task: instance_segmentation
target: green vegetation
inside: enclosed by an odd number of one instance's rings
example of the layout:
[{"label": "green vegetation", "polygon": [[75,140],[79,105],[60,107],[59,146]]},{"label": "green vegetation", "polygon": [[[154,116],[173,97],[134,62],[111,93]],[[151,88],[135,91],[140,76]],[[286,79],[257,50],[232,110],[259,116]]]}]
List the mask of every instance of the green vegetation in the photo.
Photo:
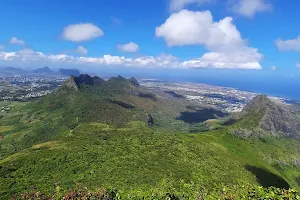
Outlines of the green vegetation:
[{"label": "green vegetation", "polygon": [[[15,195],[17,199],[23,193],[24,199],[30,199],[30,195],[45,195],[53,199],[58,199],[64,196],[81,195],[82,199],[88,195],[108,198],[127,199],[129,198],[138,199],[144,198],[149,199],[217,199],[264,198],[268,199],[284,197],[293,198],[300,194],[293,190],[285,190],[276,188],[300,188],[300,141],[296,139],[276,138],[257,138],[241,139],[229,133],[233,125],[225,126],[222,121],[210,120],[203,124],[188,124],[176,119],[187,105],[181,100],[167,100],[136,87],[119,77],[95,86],[85,84],[79,85],[80,90],[66,88],[62,88],[37,102],[27,103],[8,104],[11,108],[10,112],[1,114],[0,127],[1,143],[0,178],[0,196],[3,200]],[[149,128],[146,124],[146,113],[152,113],[155,121],[155,126]],[[140,97],[139,93],[150,94],[157,99]],[[77,183],[81,186],[75,190]],[[207,132],[196,132],[202,129]]]},{"label": "green vegetation", "polygon": [[[162,190],[154,190],[148,193],[141,198],[137,193],[124,195],[123,193],[115,189],[110,189],[100,188],[92,192],[87,189],[89,188],[81,188],[78,183],[75,189],[71,189],[64,193],[58,185],[54,185],[53,193],[45,194],[37,191],[25,192],[19,196],[23,199],[48,199],[52,200],[61,199],[101,199],[105,200],[116,199],[158,199],[162,200],[179,199],[208,199],[212,200],[219,199],[265,199],[269,200],[278,199],[300,199],[300,194],[297,190],[289,189],[281,189],[273,187],[268,188],[264,188],[260,186],[238,186],[231,188],[222,187],[209,192],[203,188],[196,191],[192,184],[185,184],[182,188],[181,194],[177,195],[173,194],[171,189],[167,193]],[[18,196],[13,196],[12,199],[18,199]]]}]

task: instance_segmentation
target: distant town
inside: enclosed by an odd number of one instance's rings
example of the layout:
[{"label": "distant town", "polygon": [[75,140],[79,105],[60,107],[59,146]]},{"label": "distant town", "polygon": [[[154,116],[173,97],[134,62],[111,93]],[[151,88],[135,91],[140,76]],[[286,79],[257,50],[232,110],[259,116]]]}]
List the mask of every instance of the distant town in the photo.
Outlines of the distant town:
[{"label": "distant town", "polygon": [[50,93],[55,89],[60,86],[63,81],[68,77],[59,75],[25,74],[18,74],[4,73],[0,73],[0,100],[5,101],[9,100],[12,101],[26,101],[43,96]]},{"label": "distant town", "polygon": [[[173,91],[177,95],[184,97],[187,100],[200,105],[211,107],[227,112],[240,112],[245,105],[249,101],[259,93],[257,93],[242,91],[232,88],[216,86],[204,84],[192,83],[172,82],[150,79],[141,79],[139,81],[142,87],[145,87],[151,90],[166,92],[164,91]],[[2,73],[0,70],[0,101],[28,101],[47,95],[57,88],[69,77],[69,73],[75,72],[73,71],[69,72],[65,70],[61,73],[53,73],[49,68],[45,67],[33,72],[26,72],[14,69],[13,71],[4,70]],[[300,103],[293,100],[277,97],[270,97],[274,100],[289,104]],[[9,109],[7,108],[2,108],[2,110]],[[76,71],[76,75],[80,72]]]},{"label": "distant town", "polygon": [[[240,112],[247,103],[253,98],[259,94],[257,93],[238,90],[234,88],[224,87],[217,86],[204,84],[194,83],[172,82],[168,82],[159,80],[149,79],[143,79],[145,80],[140,80],[140,84],[143,86],[153,90],[169,91],[173,91],[180,95],[184,96],[188,100],[195,103],[198,103],[204,106],[212,107],[223,111],[232,113],[235,112]],[[300,102],[289,99],[277,97],[270,96],[271,99],[287,104],[294,104]]]}]

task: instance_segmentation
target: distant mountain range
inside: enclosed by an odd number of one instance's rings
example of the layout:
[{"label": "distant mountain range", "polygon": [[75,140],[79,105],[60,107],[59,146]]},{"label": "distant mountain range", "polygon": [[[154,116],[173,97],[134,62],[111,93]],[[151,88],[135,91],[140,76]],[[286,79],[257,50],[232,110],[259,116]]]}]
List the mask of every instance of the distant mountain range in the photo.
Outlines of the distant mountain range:
[{"label": "distant mountain range", "polygon": [[39,68],[32,71],[33,73],[44,74],[52,74],[56,73],[49,68],[50,67],[44,66],[46,67]]},{"label": "distant mountain range", "polygon": [[58,71],[51,70],[49,67],[45,66],[45,67],[38,68],[33,70],[25,70],[21,68],[17,67],[5,67],[1,69],[0,68],[0,72],[13,73],[18,73],[22,74],[26,73],[43,74],[53,75],[57,74],[65,76],[71,76],[69,75],[78,76],[80,75],[80,71],[77,69],[70,69],[62,68],[58,69]]},{"label": "distant mountain range", "polygon": [[4,67],[2,71],[10,73],[26,73],[27,71],[21,68],[13,67],[5,67],[5,69]]}]

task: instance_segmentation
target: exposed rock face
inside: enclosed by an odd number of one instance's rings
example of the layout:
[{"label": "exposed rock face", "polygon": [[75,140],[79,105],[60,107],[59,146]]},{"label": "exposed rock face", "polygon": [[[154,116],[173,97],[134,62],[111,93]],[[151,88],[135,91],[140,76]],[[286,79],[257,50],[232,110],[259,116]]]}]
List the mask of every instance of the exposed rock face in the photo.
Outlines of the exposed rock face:
[{"label": "exposed rock face", "polygon": [[92,85],[94,84],[94,79],[87,74],[82,74],[79,76],[74,78],[77,85],[83,84]]},{"label": "exposed rock face", "polygon": [[69,88],[77,90],[79,90],[80,85],[84,84],[91,85],[99,85],[106,81],[98,77],[92,77],[86,74],[81,74],[81,75],[77,77],[72,76],[71,75],[69,79],[64,82],[63,86]]},{"label": "exposed rock face", "polygon": [[73,76],[70,76],[70,78],[66,80],[62,86],[63,87],[75,90],[79,90],[78,85],[77,85]]},{"label": "exposed rock face", "polygon": [[101,84],[106,81],[104,81],[104,80],[96,76],[94,77],[92,77],[87,74],[82,74],[79,76],[74,78],[76,83],[78,86],[82,84],[92,85]]},{"label": "exposed rock face", "polygon": [[135,86],[140,86],[140,85],[136,78],[133,77],[132,76],[129,80],[130,83]]},{"label": "exposed rock face", "polygon": [[271,132],[290,137],[295,137],[300,136],[300,117],[296,111],[292,110],[292,108],[282,103],[271,100],[265,95],[259,95],[249,102],[244,108],[241,113],[241,118],[245,117],[244,121],[245,120],[250,120],[256,118],[260,118],[257,128],[259,128],[265,131]]}]

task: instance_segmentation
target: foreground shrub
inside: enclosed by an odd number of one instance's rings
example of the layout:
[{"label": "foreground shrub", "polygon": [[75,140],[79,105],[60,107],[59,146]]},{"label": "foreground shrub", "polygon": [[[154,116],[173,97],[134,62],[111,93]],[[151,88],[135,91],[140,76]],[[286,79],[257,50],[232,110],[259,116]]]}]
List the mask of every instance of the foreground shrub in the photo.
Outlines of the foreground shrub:
[{"label": "foreground shrub", "polygon": [[300,192],[296,190],[292,189],[281,189],[273,187],[268,188],[264,188],[260,186],[238,186],[230,188],[224,187],[220,189],[216,189],[212,191],[209,191],[204,188],[194,191],[186,191],[181,194],[176,192],[176,194],[168,192],[161,191],[161,192],[154,191],[150,193],[146,191],[144,193],[140,191],[133,195],[134,192],[127,193],[115,190],[116,189],[107,190],[109,189],[101,188],[92,192],[85,188],[82,189],[78,187],[74,190],[69,190],[63,193],[60,192],[60,187],[56,186],[52,194],[44,194],[40,192],[35,191],[29,192],[25,192],[19,196],[15,196],[10,199],[15,200],[15,199],[30,200],[74,200],[78,199],[87,200],[103,200],[126,199],[150,199],[169,200],[192,199],[202,200],[209,199],[232,200],[237,199],[248,199],[275,200],[279,200],[283,199],[290,200],[300,200]]}]

